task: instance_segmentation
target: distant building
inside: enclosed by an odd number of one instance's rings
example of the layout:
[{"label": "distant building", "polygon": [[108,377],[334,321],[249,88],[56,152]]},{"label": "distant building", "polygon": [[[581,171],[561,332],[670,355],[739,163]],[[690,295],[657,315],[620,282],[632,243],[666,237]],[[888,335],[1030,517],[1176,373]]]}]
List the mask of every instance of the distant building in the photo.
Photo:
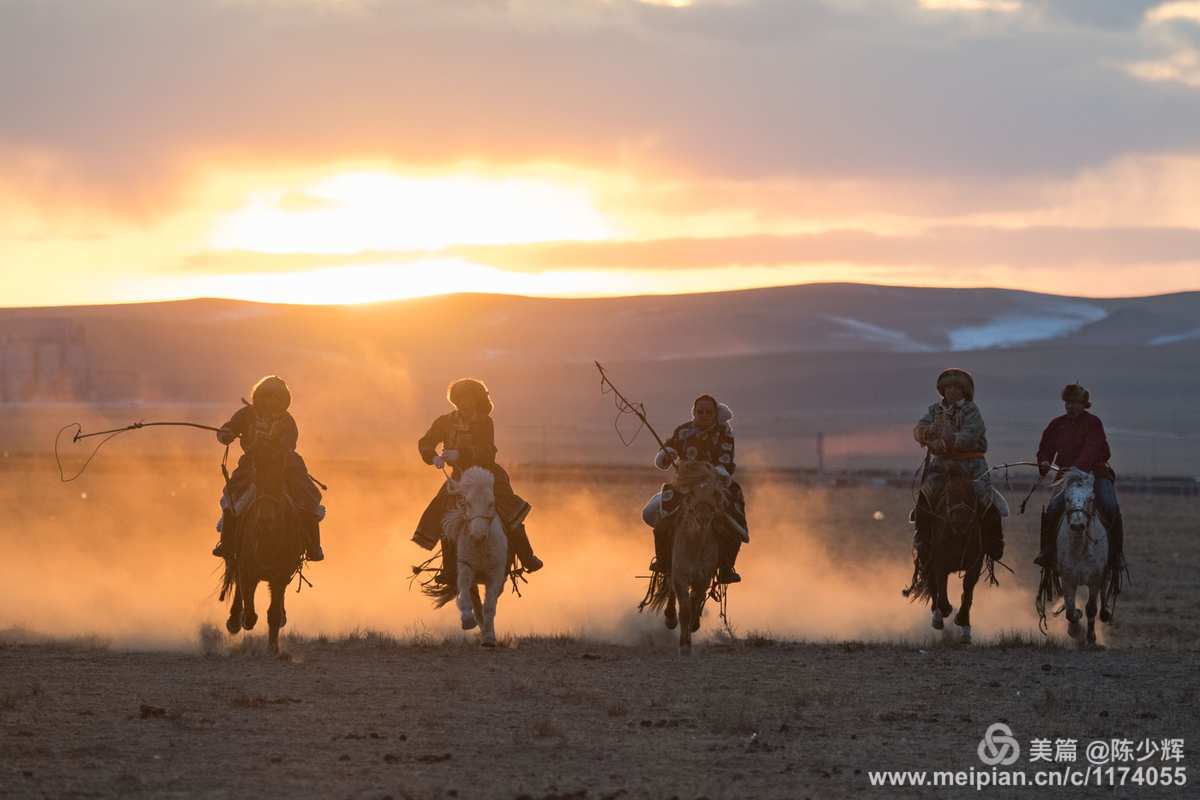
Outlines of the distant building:
[{"label": "distant building", "polygon": [[72,321],[63,319],[8,319],[0,330],[0,402],[64,401],[89,399],[92,394],[92,374],[82,326]]}]

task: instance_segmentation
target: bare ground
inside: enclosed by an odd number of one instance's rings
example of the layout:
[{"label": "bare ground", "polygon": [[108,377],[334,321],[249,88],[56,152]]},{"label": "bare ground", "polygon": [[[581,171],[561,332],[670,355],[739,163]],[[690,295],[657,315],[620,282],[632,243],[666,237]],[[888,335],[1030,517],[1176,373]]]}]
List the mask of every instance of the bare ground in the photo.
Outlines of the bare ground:
[{"label": "bare ground", "polygon": [[[562,638],[526,638],[489,653],[469,643],[405,642],[367,634],[337,641],[289,641],[286,659],[266,657],[260,638],[230,650],[212,633],[209,653],[117,652],[86,643],[6,644],[0,651],[0,784],[11,797],[185,797],[282,796],[466,798],[771,797],[940,796],[869,788],[868,769],[967,769],[978,765],[975,747],[989,723],[1005,720],[1020,738],[1198,738],[1194,654],[1082,650],[1014,641],[985,647],[778,643],[757,637],[708,647],[683,660],[670,647],[605,645]],[[992,790],[983,796],[1010,796],[1007,790]]]},{"label": "bare ground", "polygon": [[[731,608],[739,637],[709,636],[690,659],[679,658],[668,633],[630,613],[639,587],[629,580],[648,560],[648,537],[606,510],[636,508],[644,486],[587,487],[569,496],[556,485],[529,485],[542,499],[535,536],[550,566],[526,588],[526,597],[503,599],[498,623],[506,645],[491,653],[444,627],[454,612],[434,612],[396,576],[397,566],[417,560],[403,530],[428,494],[421,486],[394,500],[384,519],[346,476],[327,537],[330,559],[313,572],[318,589],[288,596],[292,631],[282,660],[268,656],[261,635],[230,640],[211,626],[222,618],[211,596],[211,487],[183,485],[144,475],[126,490],[127,474],[70,487],[72,501],[19,480],[0,488],[15,524],[3,531],[1,626],[14,626],[0,637],[0,797],[205,797],[266,796],[399,798],[812,797],[962,797],[975,791],[871,789],[868,769],[981,769],[975,749],[988,724],[1006,721],[1024,747],[1032,738],[1182,738],[1193,747],[1200,741],[1195,663],[1200,646],[1200,509],[1191,498],[1123,497],[1135,583],[1122,598],[1116,625],[1103,631],[1108,647],[1083,650],[1061,636],[1061,618],[1046,640],[1032,626],[1034,520],[1010,519],[1008,561],[1018,572],[977,593],[976,645],[960,647],[929,632],[927,611],[899,599],[908,550],[904,493],[883,487],[827,490],[762,486],[750,489],[756,536],[740,563],[748,581],[734,591]],[[1195,797],[1195,775],[1187,789],[986,790],[982,797]],[[125,508],[158,508],[130,530]],[[359,624],[387,632],[345,634]],[[392,538],[378,532],[387,524],[403,533]]]}]

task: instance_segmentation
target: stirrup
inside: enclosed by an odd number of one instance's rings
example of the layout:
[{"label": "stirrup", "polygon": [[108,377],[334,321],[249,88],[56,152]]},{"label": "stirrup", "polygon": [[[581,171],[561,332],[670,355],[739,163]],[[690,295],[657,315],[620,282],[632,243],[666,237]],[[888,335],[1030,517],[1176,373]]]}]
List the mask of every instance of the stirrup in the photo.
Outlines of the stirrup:
[{"label": "stirrup", "polygon": [[718,583],[725,584],[739,583],[742,579],[740,575],[731,567],[726,568],[719,568],[717,578]]}]

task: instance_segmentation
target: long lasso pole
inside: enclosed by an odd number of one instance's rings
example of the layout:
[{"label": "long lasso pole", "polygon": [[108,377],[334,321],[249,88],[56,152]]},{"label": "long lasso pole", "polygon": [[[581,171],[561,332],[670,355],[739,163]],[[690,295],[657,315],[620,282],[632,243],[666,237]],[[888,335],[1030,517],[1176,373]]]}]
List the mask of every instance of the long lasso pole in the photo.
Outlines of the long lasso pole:
[{"label": "long lasso pole", "polygon": [[662,449],[666,449],[666,445],[650,423],[645,413],[644,405],[640,402],[636,403],[629,401],[617,388],[608,376],[604,368],[599,362],[594,362],[601,376],[601,387],[603,392],[605,386],[615,395],[619,402],[619,410],[634,414],[651,434]]}]

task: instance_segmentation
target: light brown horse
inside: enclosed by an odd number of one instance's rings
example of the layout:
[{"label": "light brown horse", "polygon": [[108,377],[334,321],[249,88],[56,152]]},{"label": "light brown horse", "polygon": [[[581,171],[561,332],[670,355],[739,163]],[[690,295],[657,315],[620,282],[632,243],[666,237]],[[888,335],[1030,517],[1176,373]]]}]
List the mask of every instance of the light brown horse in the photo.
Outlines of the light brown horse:
[{"label": "light brown horse", "polygon": [[235,558],[226,560],[221,592],[221,599],[232,589],[233,600],[226,626],[231,635],[243,629],[252,631],[258,619],[254,601],[257,585],[264,580],[269,583],[271,600],[268,610],[269,642],[272,653],[279,654],[278,631],[286,625],[285,590],[302,566],[305,549],[305,539],[298,513],[285,491],[285,468],[287,453],[280,448],[263,446],[255,450],[254,498],[248,508],[238,515],[235,532]]},{"label": "light brown horse", "polygon": [[690,654],[692,634],[699,629],[702,611],[714,581],[719,563],[718,526],[723,523],[729,498],[729,489],[711,464],[686,460],[678,465],[673,486],[681,496],[674,529],[670,578],[668,582],[665,615],[668,628],[680,627],[679,647],[682,654]]}]

